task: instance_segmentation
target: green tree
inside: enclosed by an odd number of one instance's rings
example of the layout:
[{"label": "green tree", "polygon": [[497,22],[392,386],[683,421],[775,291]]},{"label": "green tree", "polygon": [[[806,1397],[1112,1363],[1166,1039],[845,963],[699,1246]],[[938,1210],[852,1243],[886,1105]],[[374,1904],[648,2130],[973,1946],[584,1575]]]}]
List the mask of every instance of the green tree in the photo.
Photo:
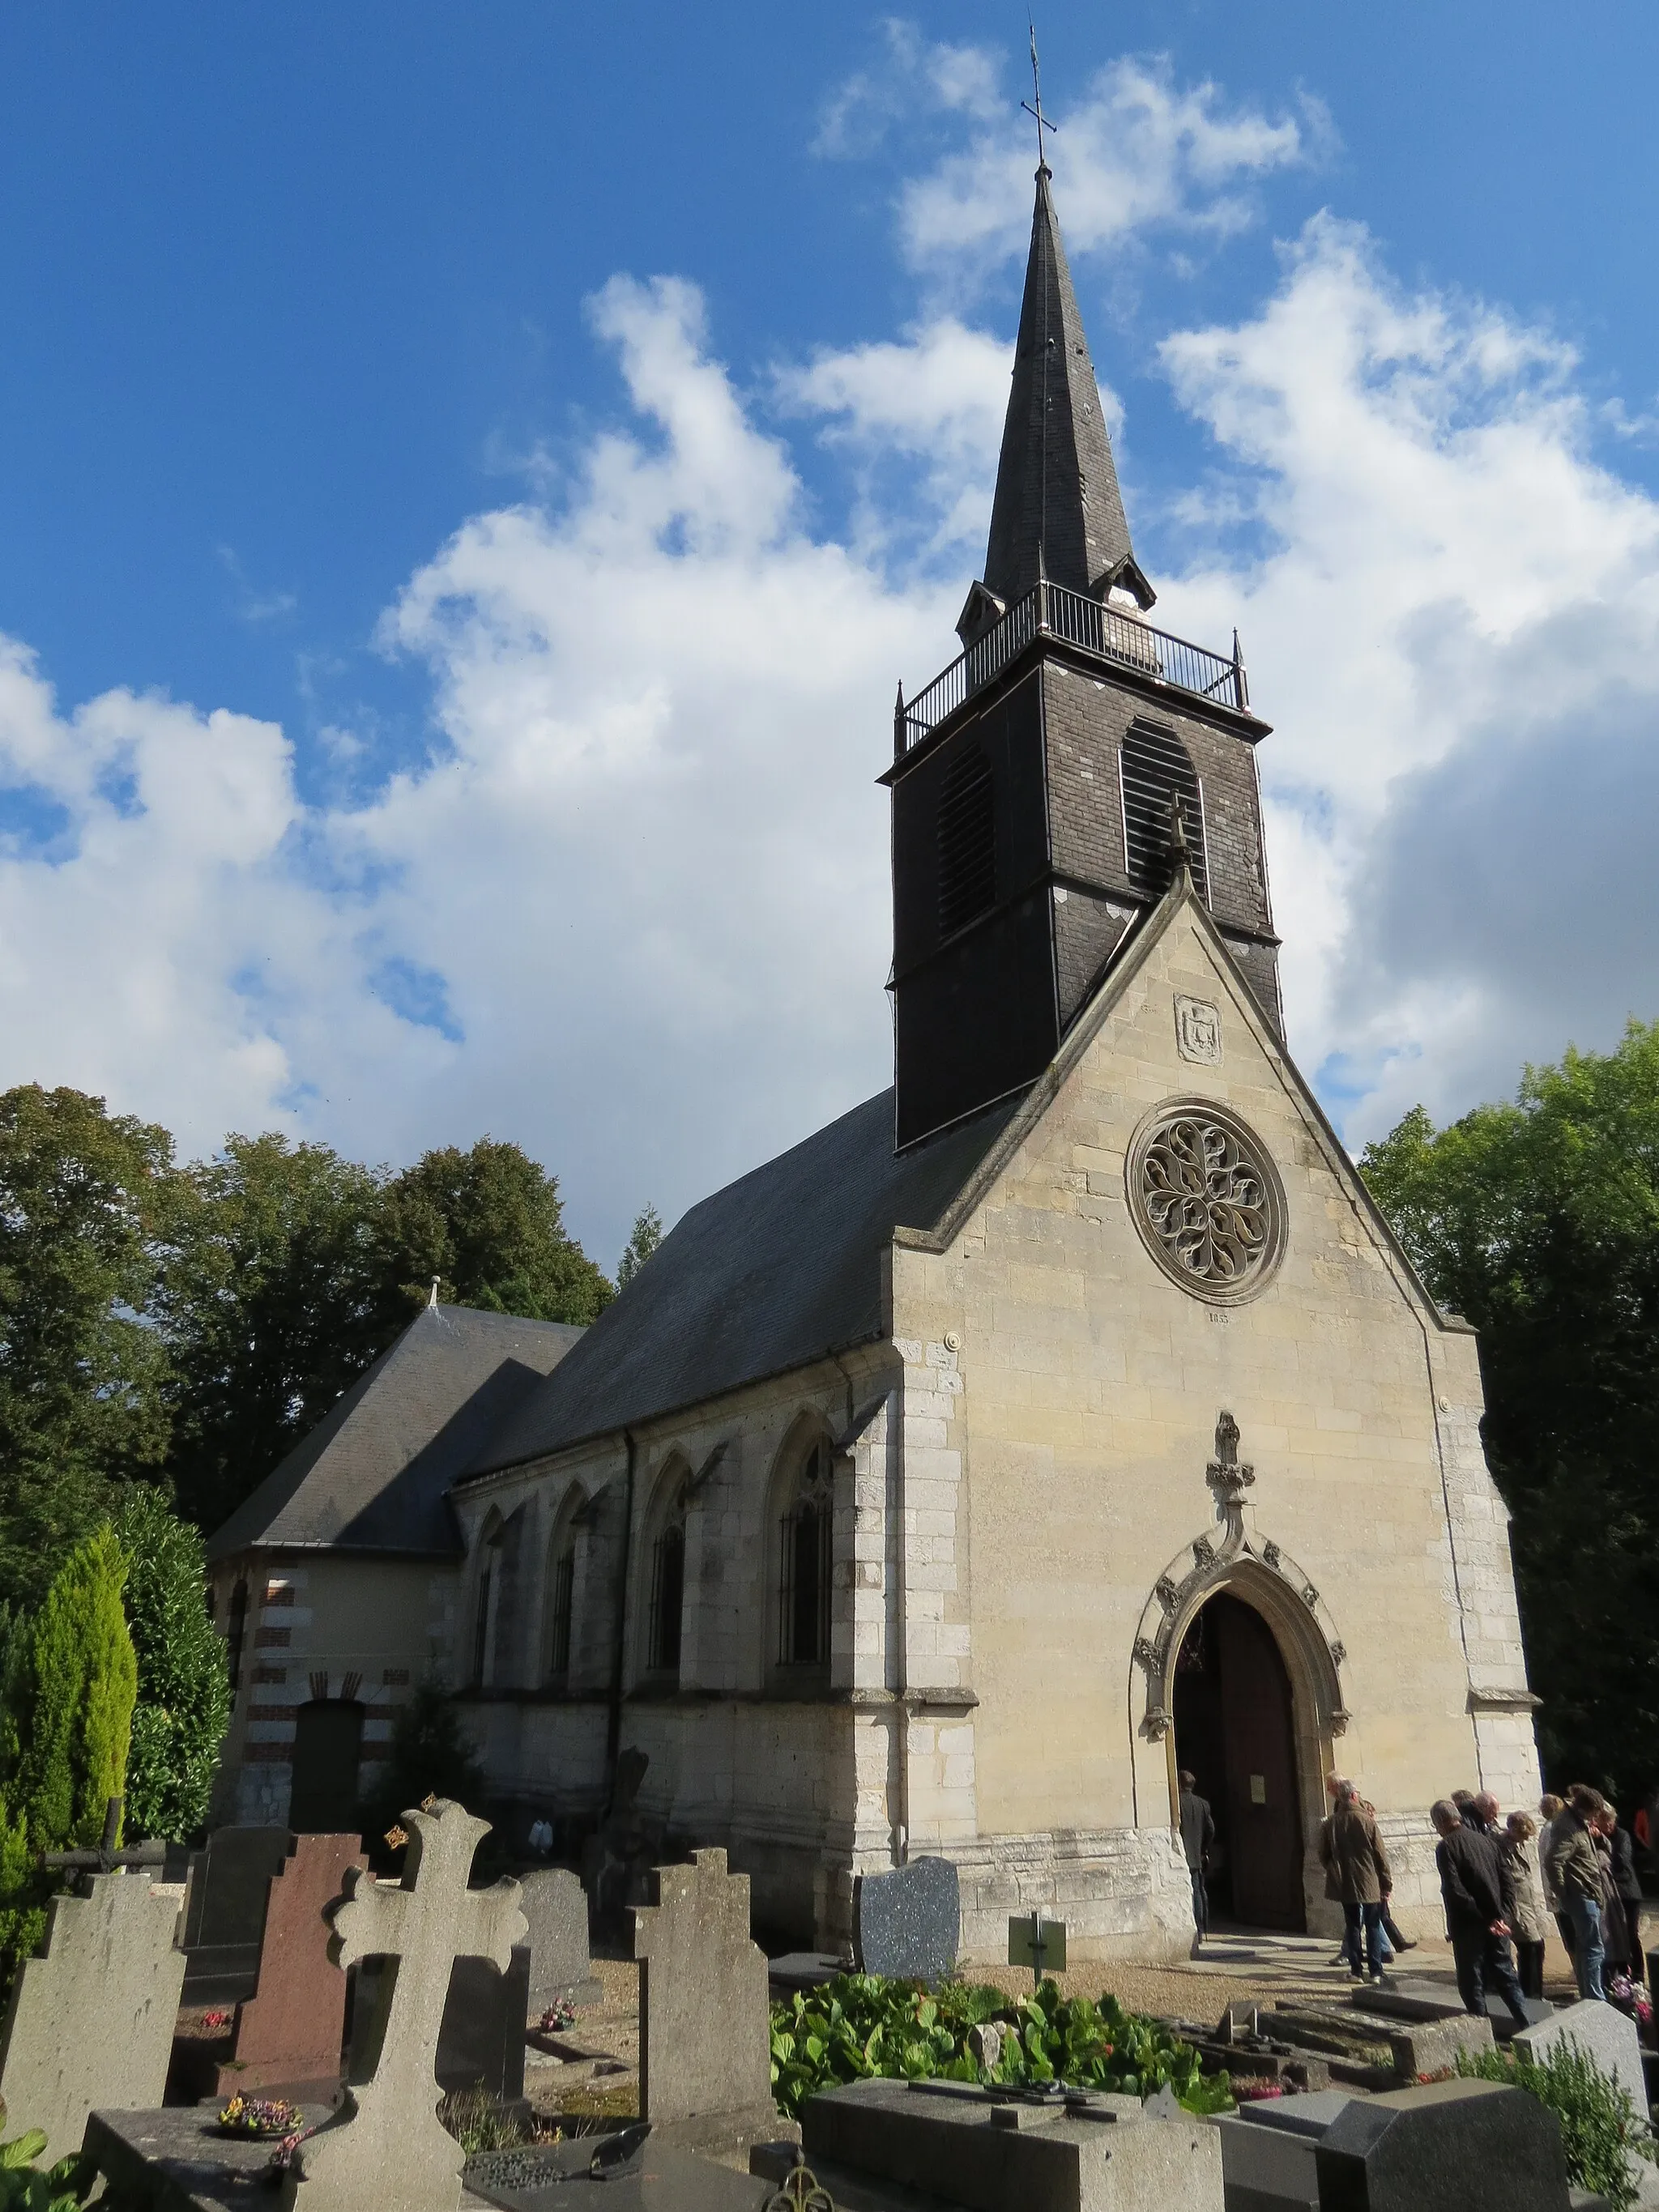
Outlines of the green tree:
[{"label": "green tree", "polygon": [[95,1845],[102,1836],[108,1799],[123,1795],[137,1683],[137,1659],[121,1604],[129,1562],[107,1524],[77,1546],[60,1569],[34,1617],[11,1621],[5,1655],[5,1700],[0,1718],[0,1953],[14,1960],[31,1949],[43,1929],[47,1878],[34,1872],[33,1859],[43,1851]]},{"label": "green tree", "polygon": [[318,1144],[292,1144],[280,1134],[229,1138],[220,1157],[185,1169],[174,1180],[168,1224],[170,1253],[157,1304],[172,1358],[167,1389],[174,1422],[168,1468],[179,1508],[210,1534],[316,1423],[396,1333],[399,1317],[389,1310],[378,1234],[382,1177]]},{"label": "green tree", "polygon": [[647,1203],[637,1216],[617,1268],[617,1288],[625,1287],[660,1244],[664,1233],[662,1221],[655,1207]]},{"label": "green tree", "polygon": [[167,1346],[142,1318],[151,1306],[161,1256],[156,1228],[172,1180],[171,1139],[162,1128],[107,1112],[103,1101],[70,1090],[22,1085],[0,1094],[0,1599],[36,1605],[69,1547],[100,1523],[121,1483],[157,1468],[167,1447]]},{"label": "green tree", "polygon": [[1659,1024],[1631,1024],[1619,1048],[1606,1055],[1569,1049],[1559,1066],[1527,1068],[1514,1105],[1485,1105],[1440,1131],[1419,1107],[1362,1156],[1361,1169],[1433,1295],[1478,1328],[1487,1405],[1484,1434],[1491,1468],[1510,1510],[1518,1590],[1547,1768],[1553,1782],[1588,1778],[1626,1798],[1659,1775],[1659,1494],[1650,1473],[1654,1437],[1659,1433]]},{"label": "green tree", "polygon": [[130,1562],[124,1605],[137,1662],[137,1692],[126,1780],[126,1824],[129,1834],[182,1841],[205,1824],[218,1754],[230,1719],[231,1700],[225,1649],[206,1611],[204,1547],[199,1530],[172,1512],[157,1488],[135,1484],[122,1502],[115,1529]]},{"label": "green tree", "polygon": [[452,1302],[532,1318],[585,1325],[595,1320],[614,1294],[609,1280],[564,1230],[557,1181],[516,1145],[484,1137],[466,1152],[452,1146],[429,1152],[386,1185],[380,1226],[388,1287],[395,1283],[410,1305],[424,1302],[433,1277],[440,1279],[441,1295]]}]

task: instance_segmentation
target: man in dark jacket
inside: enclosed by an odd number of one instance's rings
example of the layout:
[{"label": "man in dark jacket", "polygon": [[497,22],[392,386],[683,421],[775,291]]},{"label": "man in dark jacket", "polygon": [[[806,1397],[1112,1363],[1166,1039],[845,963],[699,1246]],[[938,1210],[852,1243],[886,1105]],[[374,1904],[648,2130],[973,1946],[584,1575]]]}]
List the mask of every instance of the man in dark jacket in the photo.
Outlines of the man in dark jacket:
[{"label": "man in dark jacket", "polygon": [[[1343,1906],[1353,1962],[1350,1969],[1358,1978],[1382,1981],[1382,1903],[1392,1885],[1391,1871],[1375,1820],[1360,1802],[1357,1788],[1350,1780],[1339,1783],[1334,1812],[1321,1831],[1320,1854],[1328,1877],[1333,1877]],[[1359,1964],[1359,1943],[1363,1929],[1364,1965]]]},{"label": "man in dark jacket", "polygon": [[1197,1794],[1195,1776],[1188,1770],[1179,1771],[1179,1822],[1182,1845],[1191,1879],[1193,1908],[1195,1929],[1194,1954],[1196,1957],[1200,1942],[1207,1931],[1207,1900],[1206,1870],[1217,1830],[1209,1802]]},{"label": "man in dark jacket", "polygon": [[1432,1807],[1430,1817],[1441,1838],[1436,1855],[1461,1996],[1468,2013],[1485,2018],[1486,1981],[1496,1989],[1519,2027],[1530,2026],[1508,1944],[1510,1905],[1505,1869],[1495,1840],[1464,1823],[1455,1802],[1442,1799]]}]

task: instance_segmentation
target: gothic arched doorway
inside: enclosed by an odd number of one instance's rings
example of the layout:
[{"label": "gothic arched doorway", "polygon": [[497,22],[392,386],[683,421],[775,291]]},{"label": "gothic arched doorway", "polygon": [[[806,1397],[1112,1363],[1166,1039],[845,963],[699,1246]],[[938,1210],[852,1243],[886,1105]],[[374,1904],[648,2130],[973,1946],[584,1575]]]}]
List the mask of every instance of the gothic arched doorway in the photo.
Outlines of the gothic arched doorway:
[{"label": "gothic arched doorway", "polygon": [[1215,1816],[1218,1844],[1210,1883],[1211,1908],[1218,1915],[1253,1924],[1301,1931],[1305,1925],[1303,1881],[1304,1855],[1291,1682],[1270,1625],[1255,1607],[1224,1589],[1204,1603],[1182,1637],[1175,1668],[1173,1717],[1176,1765],[1192,1771]]}]

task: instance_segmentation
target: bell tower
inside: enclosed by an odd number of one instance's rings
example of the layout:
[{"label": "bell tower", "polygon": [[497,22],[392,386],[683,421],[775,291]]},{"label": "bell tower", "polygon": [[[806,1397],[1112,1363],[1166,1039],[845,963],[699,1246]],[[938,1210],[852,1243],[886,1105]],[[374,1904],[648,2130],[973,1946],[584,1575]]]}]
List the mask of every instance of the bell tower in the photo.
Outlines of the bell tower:
[{"label": "bell tower", "polygon": [[1161,632],[1146,619],[1156,596],[1136,560],[1044,164],[1038,168],[1030,247],[983,576],[971,586],[957,626],[963,652],[938,678],[895,710],[895,763],[882,780],[891,791],[896,1146],[902,1150],[1036,1079],[1130,935],[1169,887],[1172,820],[1180,817],[1194,884],[1272,1026],[1282,1024],[1254,748],[1269,730],[1252,712],[1236,633],[1231,657]]}]

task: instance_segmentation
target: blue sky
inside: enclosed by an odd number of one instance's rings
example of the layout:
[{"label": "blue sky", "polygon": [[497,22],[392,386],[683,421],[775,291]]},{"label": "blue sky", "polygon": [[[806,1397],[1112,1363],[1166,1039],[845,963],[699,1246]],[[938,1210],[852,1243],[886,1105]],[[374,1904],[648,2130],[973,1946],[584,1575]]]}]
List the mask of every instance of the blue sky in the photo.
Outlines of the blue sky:
[{"label": "blue sky", "polygon": [[[11,10],[0,40],[0,1079],[76,1082],[210,1147],[228,1127],[281,1126],[386,1159],[488,1129],[526,1142],[562,1176],[573,1224],[609,1263],[641,1200],[682,1206],[885,1079],[884,823],[876,791],[895,677],[914,689],[951,656],[950,621],[979,559],[1030,201],[1023,17],[975,5],[882,15],[728,6],[443,9]],[[1118,440],[1136,545],[1172,625],[1224,644],[1237,619],[1273,738],[1263,752],[1294,1048],[1357,1140],[1421,1095],[1441,1114],[1510,1088],[1520,1058],[1608,1040],[1651,1003],[1656,913],[1646,884],[1656,658],[1655,18],[1650,9],[1229,7],[1168,4],[1131,46],[1109,10],[1049,7],[1039,22],[1060,214]]]}]

